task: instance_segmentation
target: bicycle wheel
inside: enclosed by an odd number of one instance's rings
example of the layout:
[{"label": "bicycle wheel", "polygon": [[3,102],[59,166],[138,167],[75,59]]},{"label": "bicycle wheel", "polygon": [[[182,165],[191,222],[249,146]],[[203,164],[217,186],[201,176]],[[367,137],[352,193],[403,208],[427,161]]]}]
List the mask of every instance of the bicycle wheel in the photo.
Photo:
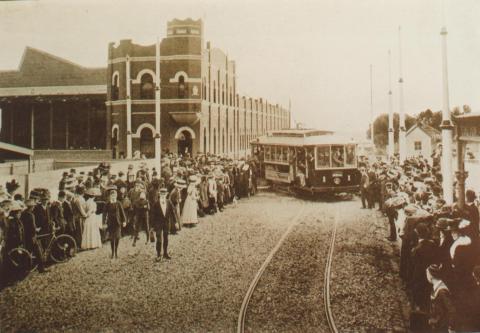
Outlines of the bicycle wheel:
[{"label": "bicycle wheel", "polygon": [[24,274],[35,270],[36,266],[33,265],[33,260],[32,256],[29,251],[22,248],[14,248],[8,252],[8,257],[13,268],[18,272]]},{"label": "bicycle wheel", "polygon": [[50,252],[50,256],[53,261],[59,263],[66,262],[76,254],[76,243],[73,237],[63,234],[55,238],[51,245]]}]

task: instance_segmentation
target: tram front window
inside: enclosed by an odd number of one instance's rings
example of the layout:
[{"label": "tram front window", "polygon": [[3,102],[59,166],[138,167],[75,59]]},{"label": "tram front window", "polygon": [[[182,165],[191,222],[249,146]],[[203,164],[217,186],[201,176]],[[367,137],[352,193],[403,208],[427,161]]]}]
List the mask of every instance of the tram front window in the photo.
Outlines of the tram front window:
[{"label": "tram front window", "polygon": [[346,148],[346,165],[354,167],[355,165],[355,145],[347,145]]},{"label": "tram front window", "polygon": [[317,156],[316,167],[317,169],[324,168],[329,168],[330,166],[330,148],[329,146],[326,146],[322,147],[317,147]]},{"label": "tram front window", "polygon": [[332,146],[332,166],[335,167],[343,167],[345,166],[344,151],[344,146]]}]

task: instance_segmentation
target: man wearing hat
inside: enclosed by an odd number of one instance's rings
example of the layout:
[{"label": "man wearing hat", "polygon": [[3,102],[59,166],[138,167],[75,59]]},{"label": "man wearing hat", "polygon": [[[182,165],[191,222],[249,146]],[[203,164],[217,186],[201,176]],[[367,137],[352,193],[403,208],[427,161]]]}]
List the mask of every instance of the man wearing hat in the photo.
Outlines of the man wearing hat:
[{"label": "man wearing hat", "polygon": [[433,332],[453,332],[456,326],[455,320],[456,318],[455,308],[453,303],[451,294],[449,289],[443,280],[442,275],[443,268],[442,265],[432,264],[426,270],[426,276],[428,281],[432,286],[432,290],[430,298],[430,310],[428,323]]},{"label": "man wearing hat", "polygon": [[125,180],[125,175],[123,171],[120,171],[118,174],[118,176],[114,184],[118,188],[123,187],[127,188],[127,184]]},{"label": "man wearing hat", "polygon": [[78,247],[80,247],[82,243],[82,237],[84,224],[87,217],[87,206],[86,202],[84,198],[85,188],[82,186],[77,186],[76,191],[74,197],[72,201],[72,208],[74,219],[76,235],[75,239]]},{"label": "man wearing hat", "polygon": [[37,238],[37,232],[41,230],[36,225],[34,210],[37,204],[36,200],[33,198],[28,198],[25,202],[27,208],[23,211],[20,217],[23,226],[24,232],[24,236],[25,248],[37,258],[38,262],[38,271],[42,273],[45,271],[44,267],[44,263],[45,259],[43,255],[43,251],[41,249],[41,245]]},{"label": "man wearing hat", "polygon": [[426,224],[420,223],[414,228],[418,238],[418,243],[412,250],[412,275],[410,280],[412,293],[413,294],[414,304],[424,311],[428,310],[430,290],[430,286],[426,278],[425,271],[431,264],[435,263],[436,257],[436,244],[430,239],[429,230]]},{"label": "man wearing hat", "polygon": [[170,233],[175,234],[181,229],[180,220],[180,206],[182,198],[181,191],[186,188],[186,181],[180,178],[177,178],[174,183],[174,187],[168,196],[169,203],[172,207],[172,212],[169,216],[170,228]]},{"label": "man wearing hat", "polygon": [[[167,259],[171,259],[168,253],[168,240],[170,219],[174,209],[167,197],[168,193],[167,188],[163,187],[158,190],[158,199],[153,204],[151,210],[152,222],[152,226],[156,233],[156,246],[157,260],[160,260],[161,254],[163,248],[163,258]],[[163,244],[161,243],[163,238]]]},{"label": "man wearing hat", "polygon": [[462,286],[469,285],[472,281],[472,273],[476,258],[475,248],[472,245],[472,241],[467,235],[471,222],[467,220],[459,218],[456,218],[452,220],[448,230],[450,230],[454,241],[450,249],[450,255],[452,262],[453,275],[456,282],[459,286],[464,285]]},{"label": "man wearing hat", "polygon": [[18,202],[13,201],[10,207],[9,215],[7,219],[7,225],[5,239],[5,245],[6,253],[8,253],[12,250],[19,247],[24,247],[24,229],[22,224],[20,218],[22,212],[22,208]]},{"label": "man wearing hat", "polygon": [[63,203],[66,199],[66,195],[65,191],[59,191],[58,196],[58,200],[56,200],[51,204],[50,209],[51,219],[53,223],[56,228],[60,228],[58,232],[62,234],[65,233],[67,227],[67,223],[65,218],[64,215],[64,210]]},{"label": "man wearing hat", "polygon": [[50,211],[50,204],[49,202],[50,198],[50,194],[46,192],[42,192],[40,196],[39,200],[33,211],[35,218],[36,225],[40,228],[39,234],[48,234],[53,232],[53,225],[51,220]]},{"label": "man wearing hat", "polygon": [[451,265],[450,248],[453,243],[453,239],[451,234],[449,230],[448,231],[449,227],[453,221],[452,219],[445,217],[441,217],[436,221],[435,228],[439,233],[438,245],[437,250],[437,257],[435,262],[442,265],[443,271],[443,275],[446,283],[448,284],[451,279]]},{"label": "man wearing hat", "polygon": [[478,240],[480,230],[479,229],[479,225],[480,219],[478,207],[476,206],[475,201],[477,197],[474,191],[469,188],[466,192],[465,216],[471,223],[469,227],[468,233],[473,242],[476,243]]},{"label": "man wearing hat", "polygon": [[134,167],[131,163],[128,167],[128,170],[126,176],[127,190],[129,190],[133,188],[134,187],[135,179],[135,174],[133,170]]}]

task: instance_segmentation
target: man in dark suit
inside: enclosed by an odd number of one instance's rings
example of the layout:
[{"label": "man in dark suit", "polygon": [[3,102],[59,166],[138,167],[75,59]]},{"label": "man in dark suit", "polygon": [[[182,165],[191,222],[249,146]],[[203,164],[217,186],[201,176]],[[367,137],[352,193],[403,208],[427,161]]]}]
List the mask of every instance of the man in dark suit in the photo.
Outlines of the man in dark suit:
[{"label": "man in dark suit", "polygon": [[466,190],[466,203],[465,207],[466,217],[470,222],[469,230],[468,231],[468,235],[474,243],[477,243],[479,235],[479,224],[480,220],[479,211],[475,204],[476,196],[475,192],[472,190]]},{"label": "man in dark suit", "polygon": [[38,228],[40,228],[39,233],[40,235],[45,234],[50,234],[53,230],[52,223],[50,213],[49,195],[45,194],[42,194],[33,210],[35,217],[35,221]]},{"label": "man in dark suit", "polygon": [[172,213],[172,207],[167,197],[168,193],[166,188],[161,188],[158,192],[159,196],[157,200],[154,202],[151,208],[152,221],[152,225],[156,233],[156,244],[157,260],[161,260],[162,241],[163,237],[163,258],[167,259],[171,259],[168,253],[169,218]]},{"label": "man in dark suit", "polygon": [[369,179],[369,178],[365,169],[365,168],[362,167],[361,170],[361,175],[360,186],[361,196],[362,208],[367,208],[368,197]]},{"label": "man in dark suit", "polygon": [[418,241],[417,246],[412,249],[412,271],[411,288],[415,305],[424,311],[428,310],[431,290],[431,286],[426,277],[426,269],[435,262],[437,255],[437,251],[435,243],[430,239],[429,230],[426,224],[420,223],[416,226],[415,231],[418,237]]},{"label": "man in dark suit", "polygon": [[51,205],[50,212],[52,222],[55,227],[55,228],[59,228],[59,233],[63,234],[66,230],[66,226],[67,224],[64,215],[64,211],[63,202],[65,201],[66,195],[64,191],[59,191],[58,197],[58,201],[54,201]]},{"label": "man in dark suit", "polygon": [[23,225],[25,246],[27,250],[35,256],[38,260],[38,271],[42,273],[45,272],[44,265],[44,258],[40,243],[37,239],[37,232],[41,229],[37,227],[35,218],[34,209],[37,207],[34,199],[30,198],[25,201],[27,208],[21,213],[20,219]]},{"label": "man in dark suit", "polygon": [[[76,232],[74,218],[73,210],[70,201],[66,198],[66,194],[65,193],[65,198],[62,202],[63,214],[66,224],[66,228],[65,232],[69,235],[73,237],[75,239]],[[59,199],[63,194],[64,193],[59,193]]]}]

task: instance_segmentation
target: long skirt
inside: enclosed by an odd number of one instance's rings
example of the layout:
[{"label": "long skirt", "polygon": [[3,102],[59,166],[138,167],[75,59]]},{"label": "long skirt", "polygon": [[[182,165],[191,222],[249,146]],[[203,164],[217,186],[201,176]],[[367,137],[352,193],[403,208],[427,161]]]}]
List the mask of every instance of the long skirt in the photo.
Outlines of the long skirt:
[{"label": "long skirt", "polygon": [[182,225],[196,224],[198,223],[197,208],[197,201],[192,197],[190,196],[189,195],[185,201],[181,217],[181,221]]},{"label": "long skirt", "polygon": [[102,245],[100,230],[101,226],[101,216],[99,215],[93,214],[85,220],[84,227],[82,235],[82,239],[81,248],[84,249],[92,249],[101,247]]}]

